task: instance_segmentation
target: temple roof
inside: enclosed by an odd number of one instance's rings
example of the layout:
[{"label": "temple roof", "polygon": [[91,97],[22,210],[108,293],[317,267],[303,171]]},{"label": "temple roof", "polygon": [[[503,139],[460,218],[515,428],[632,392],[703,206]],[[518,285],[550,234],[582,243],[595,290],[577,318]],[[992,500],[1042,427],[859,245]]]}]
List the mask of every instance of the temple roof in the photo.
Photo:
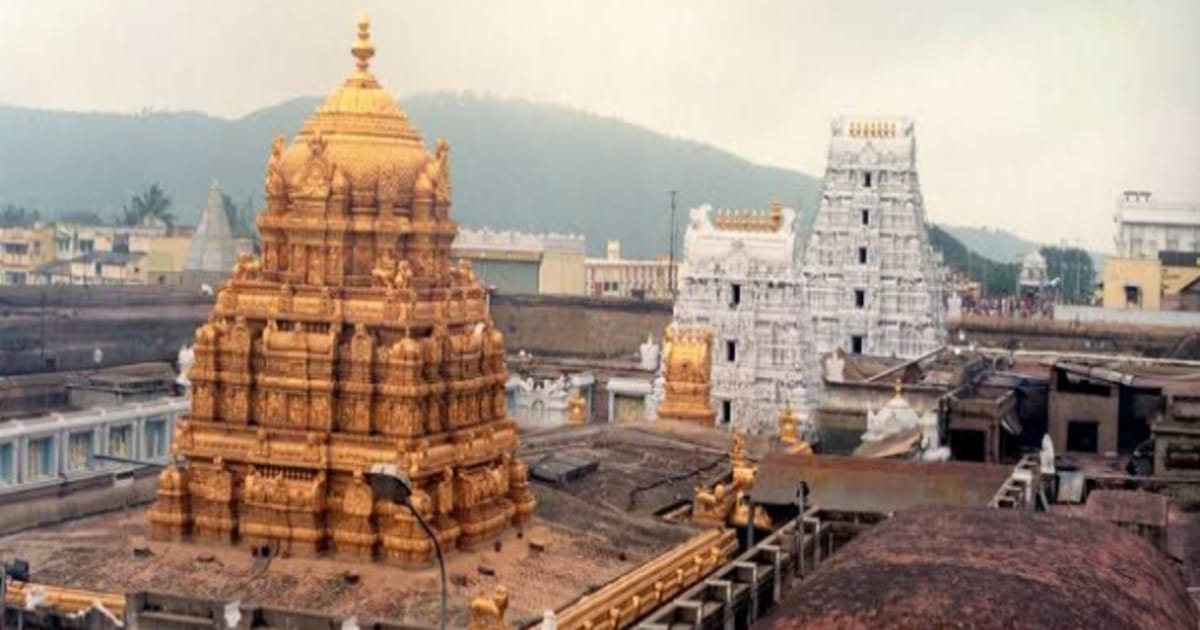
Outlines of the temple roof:
[{"label": "temple roof", "polygon": [[226,273],[232,271],[236,260],[237,247],[222,200],[222,192],[214,180],[210,190],[207,205],[203,211],[195,233],[190,244],[185,269],[189,271],[200,271]]},{"label": "temple roof", "polygon": [[364,17],[359,20],[357,38],[350,51],[355,60],[355,68],[344,81],[303,124],[299,133],[282,155],[283,167],[291,180],[297,177],[312,154],[314,139],[319,137],[324,141],[323,154],[344,172],[354,193],[374,193],[382,175],[392,175],[400,198],[408,198],[424,165],[430,158],[419,132],[411,124],[406,114],[370,71],[369,62],[375,53],[368,20]]}]

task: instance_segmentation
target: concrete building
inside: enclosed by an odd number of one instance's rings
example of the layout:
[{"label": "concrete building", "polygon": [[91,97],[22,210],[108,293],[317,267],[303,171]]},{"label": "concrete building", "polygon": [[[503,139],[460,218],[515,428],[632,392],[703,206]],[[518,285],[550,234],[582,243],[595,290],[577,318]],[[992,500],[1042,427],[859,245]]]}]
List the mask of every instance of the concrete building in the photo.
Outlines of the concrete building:
[{"label": "concrete building", "polygon": [[1200,253],[1163,250],[1152,257],[1130,258],[1110,258],[1105,261],[1103,287],[1103,306],[1111,308],[1196,311],[1200,309]]},{"label": "concrete building", "polygon": [[828,353],[840,347],[850,353],[914,358],[937,348],[945,341],[944,270],[930,244],[916,166],[916,147],[913,121],[905,118],[841,118],[834,119],[823,194],[804,258],[804,273],[817,353]]},{"label": "concrete building", "polygon": [[583,280],[584,274],[585,240],[582,236],[558,234],[532,234],[513,231],[475,230],[460,227],[451,249],[452,259],[469,261],[476,274],[488,285],[500,292],[520,294],[549,294],[582,295],[584,291]]},{"label": "concrete building", "polygon": [[188,400],[184,398],[165,398],[157,401],[131,403],[109,408],[95,408],[78,412],[54,413],[38,417],[7,421],[0,425],[0,491],[55,484],[81,477],[103,475],[128,466],[96,458],[97,454],[134,460],[165,462],[170,452],[170,444],[176,419],[188,409]]},{"label": "concrete building", "polygon": [[769,212],[717,211],[706,205],[692,210],[684,241],[684,255],[673,319],[675,326],[710,329],[713,336],[711,383],[711,396],[718,424],[770,436],[778,432],[778,419],[787,405],[806,411],[814,405],[819,379],[809,320],[805,307],[796,212],[775,204]]},{"label": "concrete building", "polygon": [[1174,251],[1200,253],[1200,202],[1171,202],[1152,199],[1152,193],[1147,191],[1126,190],[1117,201],[1117,211],[1114,218],[1118,225],[1118,232],[1115,240],[1118,258],[1155,259],[1161,251]]},{"label": "concrete building", "polygon": [[0,227],[0,286],[15,286],[31,284],[37,268],[54,260],[55,254],[53,229],[40,223],[29,226]]},{"label": "concrete building", "polygon": [[618,297],[665,300],[671,298],[672,279],[677,278],[675,269],[668,258],[664,257],[657,259],[627,259],[622,257],[619,240],[608,240],[605,258],[588,258],[585,262],[585,285],[587,294],[596,297]]}]

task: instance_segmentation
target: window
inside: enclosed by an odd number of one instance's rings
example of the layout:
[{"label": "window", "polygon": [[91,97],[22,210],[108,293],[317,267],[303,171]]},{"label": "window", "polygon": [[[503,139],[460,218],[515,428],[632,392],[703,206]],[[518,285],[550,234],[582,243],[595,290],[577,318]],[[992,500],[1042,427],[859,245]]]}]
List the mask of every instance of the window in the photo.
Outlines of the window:
[{"label": "window", "polygon": [[860,308],[860,309],[865,307],[865,290],[861,289],[855,289],[854,294],[855,304],[856,308]]},{"label": "window", "polygon": [[863,184],[864,188],[872,188],[872,172],[863,172]]},{"label": "window", "polygon": [[1126,286],[1124,289],[1126,306],[1131,307],[1140,307],[1141,297],[1141,289],[1137,286]]},{"label": "window", "polygon": [[53,449],[53,436],[30,439],[27,443],[27,453],[26,480],[34,480],[49,477],[54,474]]},{"label": "window", "polygon": [[94,251],[94,240],[90,239],[81,239],[79,242],[79,253],[88,253]]},{"label": "window", "polygon": [[851,337],[851,350],[852,354],[858,355],[863,353],[863,337],[859,335],[855,335]]},{"label": "window", "polygon": [[93,452],[93,432],[89,431],[70,434],[68,440],[68,451],[66,465],[66,471],[71,472],[84,471],[91,467]]},{"label": "window", "polygon": [[1094,421],[1076,420],[1070,420],[1067,429],[1066,450],[1074,452],[1087,452],[1094,453],[1098,452],[1098,423]]},{"label": "window", "polygon": [[732,404],[730,400],[721,400],[721,414],[720,421],[724,424],[729,424],[732,420]]},{"label": "window", "polygon": [[728,340],[726,343],[726,354],[727,362],[732,363],[736,361],[736,341]]},{"label": "window", "polygon": [[741,299],[741,288],[740,284],[733,284],[731,287],[731,293],[730,302],[731,306],[739,306]]},{"label": "window", "polygon": [[9,485],[16,483],[15,457],[14,444],[11,442],[0,444],[0,486]]},{"label": "window", "polygon": [[866,226],[870,225],[870,213],[868,209],[862,209],[860,212],[861,225]]},{"label": "window", "polygon": [[167,422],[165,418],[160,417],[156,417],[147,420],[144,426],[144,434],[145,444],[143,458],[149,460],[155,460],[165,457],[167,453]]},{"label": "window", "polygon": [[134,458],[133,445],[132,425],[123,425],[125,426],[111,427],[109,430],[107,454],[117,457],[128,458]]},{"label": "window", "polygon": [[858,247],[858,260],[859,264],[867,264],[867,247]]}]

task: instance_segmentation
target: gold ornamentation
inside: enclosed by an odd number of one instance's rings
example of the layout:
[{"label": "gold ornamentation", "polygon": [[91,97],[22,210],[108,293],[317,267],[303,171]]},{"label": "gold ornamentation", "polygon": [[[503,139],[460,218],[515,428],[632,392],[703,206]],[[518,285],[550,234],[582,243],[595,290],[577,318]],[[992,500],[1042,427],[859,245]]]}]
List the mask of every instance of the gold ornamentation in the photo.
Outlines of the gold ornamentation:
[{"label": "gold ornamentation", "polygon": [[711,406],[710,394],[711,388],[711,355],[712,333],[708,328],[684,328],[671,325],[664,331],[664,398],[658,409],[659,418],[693,422],[708,426],[715,425],[715,413]]},{"label": "gold ornamentation", "polygon": [[509,625],[503,620],[508,605],[509,595],[505,586],[499,584],[491,596],[480,596],[473,599],[470,604],[470,611],[467,626],[468,630],[507,630]]},{"label": "gold ornamentation", "polygon": [[[448,143],[439,142],[432,156],[396,104],[368,70],[375,49],[364,19],[352,50],[357,68],[307,121],[290,146],[276,137],[266,167],[267,209],[256,219],[263,238],[264,261],[239,258],[232,281],[221,290],[213,317],[197,331],[191,423],[180,421],[173,449],[189,462],[186,470],[166,469],[150,519],[154,538],[176,540],[194,538],[261,544],[278,539],[294,551],[323,552],[420,564],[431,560],[434,548],[409,511],[373,497],[361,471],[378,463],[399,463],[411,469],[414,509],[431,520],[445,549],[476,544],[530,519],[537,502],[529,488],[527,467],[514,456],[518,440],[505,414],[503,337],[493,326],[484,295],[468,265],[450,268],[449,250],[456,229],[447,212],[450,200]],[[418,194],[417,177],[424,178],[425,196]]]}]

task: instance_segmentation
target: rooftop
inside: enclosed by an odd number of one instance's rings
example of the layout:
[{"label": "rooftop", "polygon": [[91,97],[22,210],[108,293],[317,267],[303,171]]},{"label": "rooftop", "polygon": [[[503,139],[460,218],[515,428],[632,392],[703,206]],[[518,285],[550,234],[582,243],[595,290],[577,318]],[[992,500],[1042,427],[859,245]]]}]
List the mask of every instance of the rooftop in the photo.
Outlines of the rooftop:
[{"label": "rooftop", "polygon": [[[559,488],[534,481],[539,506],[533,523],[521,531],[508,531],[499,538],[499,550],[490,543],[486,547],[449,556],[451,627],[463,627],[469,599],[503,584],[512,594],[507,619],[514,628],[540,618],[543,611],[563,606],[684,541],[696,532],[691,526],[667,524],[653,515],[688,495],[694,484],[693,470],[708,467],[728,446],[728,434],[719,430],[677,426],[667,422],[633,428],[609,424],[583,430],[553,430],[524,437],[520,455],[532,465],[549,452],[587,453],[601,461],[597,471]],[[135,509],[31,531],[0,539],[0,556],[26,558],[32,565],[34,581],[117,593],[147,590],[184,592],[192,596],[356,615],[361,619],[384,617],[432,624],[438,612],[437,567],[409,571],[380,563],[357,563],[333,558],[277,557],[267,561],[253,558],[246,548],[148,541],[145,509]],[[343,579],[347,570],[360,575],[356,584]]]},{"label": "rooftop", "polygon": [[1123,628],[1195,629],[1197,625],[1197,612],[1180,577],[1166,559],[1144,540],[1109,524],[1019,511],[984,509],[921,508],[900,513],[856,538],[805,581],[774,628],[785,630],[804,628],[928,628],[932,627]]}]

